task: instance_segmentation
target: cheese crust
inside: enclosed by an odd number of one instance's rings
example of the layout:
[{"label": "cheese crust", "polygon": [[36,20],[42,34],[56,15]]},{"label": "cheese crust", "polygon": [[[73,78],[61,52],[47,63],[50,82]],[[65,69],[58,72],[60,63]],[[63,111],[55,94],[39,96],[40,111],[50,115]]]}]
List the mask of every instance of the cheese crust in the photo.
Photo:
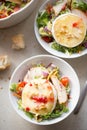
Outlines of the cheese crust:
[{"label": "cheese crust", "polygon": [[34,79],[36,80],[32,80],[27,84],[26,85],[23,90],[22,95],[22,106],[25,110],[29,110],[28,111],[37,115],[45,115],[52,112],[54,109],[56,105],[57,100],[57,96],[56,96],[57,94],[54,86],[48,81],[44,79]]},{"label": "cheese crust", "polygon": [[66,13],[68,14],[64,14],[56,18],[53,23],[52,30],[52,31],[54,38],[58,44],[59,44],[66,47],[71,48],[79,45],[84,40],[86,33],[86,26],[83,20],[83,19],[76,15],[71,13]]}]

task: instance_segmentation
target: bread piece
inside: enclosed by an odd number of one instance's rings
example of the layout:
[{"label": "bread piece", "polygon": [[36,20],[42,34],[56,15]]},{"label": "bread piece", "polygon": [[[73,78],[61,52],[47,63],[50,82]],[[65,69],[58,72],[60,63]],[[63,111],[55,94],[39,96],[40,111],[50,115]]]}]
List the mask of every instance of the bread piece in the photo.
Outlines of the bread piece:
[{"label": "bread piece", "polygon": [[0,70],[4,70],[10,66],[10,64],[8,60],[8,56],[6,55],[2,55],[4,56],[0,56]]},{"label": "bread piece", "polygon": [[24,49],[25,47],[24,38],[23,40],[23,35],[21,34],[19,34],[12,37],[13,44],[12,45],[12,49],[21,50],[19,49]]}]

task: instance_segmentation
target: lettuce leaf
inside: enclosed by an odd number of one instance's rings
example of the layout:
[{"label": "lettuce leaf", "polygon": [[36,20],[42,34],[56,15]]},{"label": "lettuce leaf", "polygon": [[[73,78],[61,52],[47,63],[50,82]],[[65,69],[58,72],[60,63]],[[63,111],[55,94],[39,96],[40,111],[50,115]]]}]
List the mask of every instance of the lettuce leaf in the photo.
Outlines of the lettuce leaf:
[{"label": "lettuce leaf", "polygon": [[81,1],[73,0],[72,3],[72,8],[76,8],[81,10],[85,12],[86,10],[87,12],[87,3],[83,1]]},{"label": "lettuce leaf", "polygon": [[39,12],[37,20],[37,24],[39,28],[42,27],[46,26],[49,21],[49,14],[45,11],[44,11],[40,13]]},{"label": "lettuce leaf", "polygon": [[15,83],[13,83],[10,88],[11,91],[16,92],[17,84]]}]

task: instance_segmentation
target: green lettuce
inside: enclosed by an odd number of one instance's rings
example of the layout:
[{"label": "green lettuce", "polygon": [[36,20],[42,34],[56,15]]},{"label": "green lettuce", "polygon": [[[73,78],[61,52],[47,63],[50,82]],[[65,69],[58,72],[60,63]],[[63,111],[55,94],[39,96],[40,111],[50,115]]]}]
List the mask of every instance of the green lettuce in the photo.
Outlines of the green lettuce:
[{"label": "green lettuce", "polygon": [[46,26],[49,21],[49,14],[45,11],[44,10],[42,14],[42,12],[38,14],[37,23],[37,24],[39,28],[42,27]]},{"label": "green lettuce", "polygon": [[72,2],[72,8],[76,8],[82,10],[83,11],[87,11],[87,3],[81,0],[80,1],[74,0]]}]

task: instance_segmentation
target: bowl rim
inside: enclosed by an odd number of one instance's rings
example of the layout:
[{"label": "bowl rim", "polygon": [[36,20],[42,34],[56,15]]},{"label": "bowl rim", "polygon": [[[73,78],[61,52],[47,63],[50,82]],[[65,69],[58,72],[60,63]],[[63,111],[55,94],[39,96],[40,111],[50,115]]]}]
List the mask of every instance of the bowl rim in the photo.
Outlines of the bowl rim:
[{"label": "bowl rim", "polygon": [[68,59],[78,58],[87,54],[87,50],[86,48],[83,52],[82,50],[81,53],[76,53],[69,55],[69,54],[58,51],[52,48],[43,40],[42,40],[38,31],[37,23],[36,20],[38,16],[38,13],[42,11],[43,10],[45,5],[50,2],[55,3],[56,2],[51,1],[53,0],[49,1],[51,0],[46,0],[40,7],[36,13],[35,19],[34,22],[34,30],[36,38],[38,42],[43,48],[44,49],[51,54],[58,57]]},{"label": "bowl rim", "polygon": [[[79,99],[80,93],[80,84],[77,74],[73,68],[69,63],[62,59],[58,57],[51,55],[42,54],[40,55],[33,56],[31,57],[26,59],[19,64],[15,69],[11,77],[9,84],[9,98],[13,107],[18,114],[19,116],[20,114],[20,118],[21,117],[27,121],[34,124],[41,125],[49,125],[53,124],[58,123],[63,120],[65,119],[72,113],[76,106]],[[34,120],[33,120],[28,117],[28,120],[26,116],[25,118],[23,115],[21,115],[19,111],[22,111],[17,109],[19,108],[16,108],[13,101],[11,97],[11,94],[10,87],[12,83],[12,80],[15,74],[20,67],[24,64],[31,60],[38,58],[40,58],[41,57],[46,57],[53,58],[62,62],[68,66],[73,72],[77,79],[77,82],[79,86],[78,89],[79,90],[78,93],[78,97],[74,105],[72,110],[66,114],[65,113],[64,117],[61,118],[61,116],[59,122],[57,119],[58,119],[60,118],[53,119],[54,120],[47,122],[49,121],[45,122],[41,122],[39,123]]]},{"label": "bowl rim", "polygon": [[33,3],[35,0],[31,0],[31,1],[27,3],[24,7],[20,8],[19,10],[11,14],[4,18],[1,18],[0,21],[8,20],[9,19],[17,14],[19,14],[20,13]]}]

